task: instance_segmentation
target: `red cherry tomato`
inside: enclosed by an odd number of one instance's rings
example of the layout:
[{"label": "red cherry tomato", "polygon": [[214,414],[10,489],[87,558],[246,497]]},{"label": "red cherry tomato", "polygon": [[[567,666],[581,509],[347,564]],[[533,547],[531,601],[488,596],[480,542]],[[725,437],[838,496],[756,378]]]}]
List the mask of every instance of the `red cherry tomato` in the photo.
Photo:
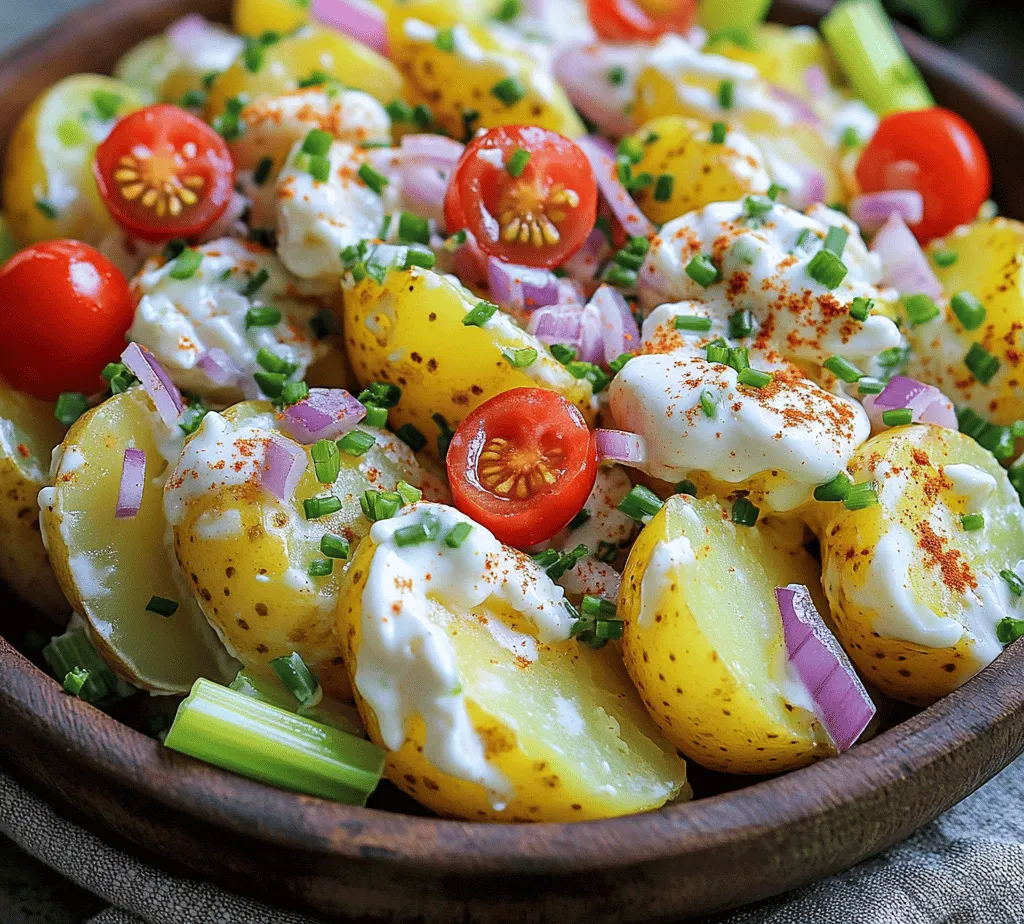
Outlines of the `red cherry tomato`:
[{"label": "red cherry tomato", "polygon": [[192,238],[202,233],[222,215],[231,199],[234,183],[234,164],[224,139],[204,122],[179,107],[168,104],[158,104],[139,110],[121,119],[96,152],[93,169],[103,200],[114,219],[131,234],[148,241],[161,241],[177,237]]},{"label": "red cherry tomato", "polygon": [[478,136],[466,147],[449,184],[445,204],[445,220],[449,233],[468,227],[482,250],[507,262],[545,268],[556,266],[580,248],[595,224],[597,199],[596,183],[590,163],[580,148],[559,133],[533,126],[500,126]]},{"label": "red cherry tomato", "polygon": [[125,347],[125,333],[133,321],[134,305],[127,281],[118,268],[97,250],[78,241],[56,240],[33,245],[17,254],[0,269],[0,374],[12,387],[49,401],[65,391],[95,393],[104,386],[100,373],[107,363],[116,360]]},{"label": "red cherry tomato", "polygon": [[878,130],[862,154],[856,168],[857,179],[864,192],[871,193],[894,189],[914,189],[921,193],[924,201],[924,218],[911,229],[922,243],[947,234],[956,227],[974,219],[991,190],[991,170],[985,150],[974,129],[958,115],[946,109],[936,108],[893,113],[883,118]]},{"label": "red cherry tomato", "polygon": [[696,18],[697,0],[587,0],[589,17],[593,27],[601,39],[614,42],[641,41],[652,41],[667,33],[684,34],[690,30]]},{"label": "red cherry tomato", "polygon": [[597,455],[594,441],[580,410],[555,392],[538,388],[518,388],[500,394],[478,407],[459,425],[451,441],[446,464],[455,506],[492,532],[501,542],[523,549],[548,539],[569,523],[582,508],[596,481]]}]

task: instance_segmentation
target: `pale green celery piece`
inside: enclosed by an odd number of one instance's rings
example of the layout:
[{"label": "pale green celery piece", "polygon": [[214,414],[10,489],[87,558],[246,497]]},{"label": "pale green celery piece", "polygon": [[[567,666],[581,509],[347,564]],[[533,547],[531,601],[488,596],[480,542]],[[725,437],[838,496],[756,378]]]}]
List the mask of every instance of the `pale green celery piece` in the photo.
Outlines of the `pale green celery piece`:
[{"label": "pale green celery piece", "polygon": [[370,742],[204,679],[199,679],[179,708],[173,724],[164,742],[168,748],[276,787],[349,804],[363,805],[377,786],[384,769],[384,751]]},{"label": "pale green celery piece", "polygon": [[288,691],[277,677],[267,677],[242,669],[231,683],[230,688],[235,691],[348,733],[362,737],[364,733],[355,706],[325,696],[315,705],[305,707],[300,705],[292,694]]}]

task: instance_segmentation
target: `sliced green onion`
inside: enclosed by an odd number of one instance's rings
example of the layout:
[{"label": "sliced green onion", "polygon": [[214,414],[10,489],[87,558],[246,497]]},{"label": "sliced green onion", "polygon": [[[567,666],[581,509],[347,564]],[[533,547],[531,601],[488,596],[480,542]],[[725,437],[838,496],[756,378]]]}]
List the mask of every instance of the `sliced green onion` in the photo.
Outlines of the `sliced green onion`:
[{"label": "sliced green onion", "polygon": [[339,447],[335,441],[327,439],[320,439],[311,446],[311,454],[317,479],[322,484],[333,484],[337,479],[340,472],[340,458]]},{"label": "sliced green onion", "polygon": [[382,429],[386,428],[388,417],[388,409],[374,405],[368,405],[366,416],[363,421],[367,426]]},{"label": "sliced green onion", "polygon": [[501,352],[504,358],[515,368],[526,368],[533,364],[538,358],[538,351],[532,347],[526,347],[524,348],[516,348],[502,349]]},{"label": "sliced green onion", "polygon": [[123,98],[120,94],[107,90],[100,89],[93,92],[92,97],[92,101],[97,113],[101,119],[106,120],[114,118],[123,102]]},{"label": "sliced green onion", "polygon": [[721,108],[727,110],[733,108],[735,85],[734,80],[724,80],[720,82],[718,92],[718,103]]},{"label": "sliced green onion", "polygon": [[203,252],[192,248],[186,248],[177,258],[169,272],[170,278],[177,280],[184,280],[192,278],[198,270],[203,259]]},{"label": "sliced green onion", "polygon": [[853,126],[846,126],[843,130],[840,141],[842,147],[847,149],[856,147],[860,144],[861,140],[859,133]]},{"label": "sliced green onion", "polygon": [[273,167],[273,160],[269,157],[263,157],[258,163],[253,174],[253,181],[258,186],[263,186],[269,177]]},{"label": "sliced green onion", "polygon": [[738,525],[750,527],[755,525],[759,517],[760,511],[758,507],[744,497],[736,499],[732,507],[731,515],[732,521]]},{"label": "sliced green onion", "polygon": [[449,53],[454,51],[455,45],[453,29],[449,27],[438,30],[435,37],[434,42],[435,47],[442,51]]},{"label": "sliced green onion", "polygon": [[771,212],[775,205],[774,200],[768,196],[758,195],[749,195],[744,198],[743,202],[744,216],[750,219],[758,219]]},{"label": "sliced green onion", "polygon": [[422,500],[423,494],[421,490],[401,479],[397,484],[395,489],[405,504],[414,504]]},{"label": "sliced green onion", "polygon": [[178,610],[179,606],[178,602],[161,596],[153,595],[145,608],[147,611],[152,612],[164,617],[170,617]]},{"label": "sliced green onion", "polygon": [[342,502],[339,497],[329,494],[316,496],[303,501],[304,516],[308,522],[338,512],[342,507]]},{"label": "sliced green onion", "polygon": [[327,155],[334,140],[333,136],[329,133],[321,129],[313,128],[305,137],[301,149],[305,153],[316,156],[323,156]]},{"label": "sliced green onion", "polygon": [[399,494],[392,492],[384,492],[376,490],[367,490],[360,497],[361,510],[366,518],[374,522],[394,517],[402,505],[402,499]]},{"label": "sliced green onion", "polygon": [[416,267],[432,269],[436,262],[436,255],[429,249],[418,246],[410,246],[406,253],[404,263],[402,268],[406,270]]},{"label": "sliced green onion", "polygon": [[939,316],[940,312],[939,306],[930,296],[923,294],[907,295],[903,300],[909,323],[914,326],[929,322]]},{"label": "sliced green onion", "polygon": [[309,396],[309,387],[305,381],[299,381],[297,382],[287,382],[283,384],[280,397],[280,403],[284,406],[291,406],[303,400]]},{"label": "sliced green onion", "polygon": [[853,511],[865,509],[875,506],[878,502],[876,487],[874,482],[865,482],[852,485],[847,495],[843,500],[844,506],[849,510]]},{"label": "sliced green onion", "polygon": [[823,245],[823,249],[834,254],[838,257],[842,257],[849,235],[848,231],[844,228],[837,226],[831,226],[826,235]]},{"label": "sliced green onion", "polygon": [[729,254],[742,263],[749,266],[753,265],[756,262],[759,252],[757,245],[754,241],[747,237],[738,237],[732,244],[729,249]]},{"label": "sliced green onion", "polygon": [[593,393],[598,394],[610,384],[611,378],[598,366],[592,363],[581,361],[571,361],[564,366],[574,378],[587,380],[591,384]]},{"label": "sliced green onion", "polygon": [[514,177],[520,177],[530,160],[530,153],[522,148],[517,147],[506,164],[506,169],[509,174]]},{"label": "sliced green onion", "polygon": [[807,274],[817,282],[829,289],[835,289],[842,283],[848,273],[848,269],[841,259],[832,252],[827,250],[820,250],[812,257],[807,266]]},{"label": "sliced green onion", "polygon": [[401,527],[393,532],[394,543],[399,547],[406,547],[421,544],[436,539],[440,531],[440,521],[437,517],[430,514],[425,514],[420,522]]},{"label": "sliced green onion", "polygon": [[852,483],[845,472],[841,472],[831,481],[816,487],[813,493],[814,499],[820,502],[838,502],[845,501],[852,487]]},{"label": "sliced green onion", "polygon": [[509,77],[500,81],[491,88],[491,94],[497,98],[507,106],[511,106],[523,99],[527,94],[521,82],[515,77]]},{"label": "sliced green onion", "polygon": [[437,427],[439,432],[437,437],[438,453],[441,459],[445,459],[452,439],[455,433],[454,429],[449,425],[445,417],[439,413],[434,413],[430,417]]},{"label": "sliced green onion", "polygon": [[495,19],[502,22],[509,22],[519,17],[521,13],[521,5],[520,0],[502,0],[502,3],[494,15]]},{"label": "sliced green onion", "polygon": [[99,655],[90,641],[84,629],[73,629],[51,639],[42,650],[42,656],[56,678],[61,681],[77,669],[88,671],[88,677],[83,683],[77,694],[81,699],[94,704],[112,697],[122,697],[133,692],[132,688],[116,677]]},{"label": "sliced green onion", "polygon": [[656,201],[663,202],[669,201],[672,197],[674,185],[674,176],[667,173],[662,173],[656,179],[653,197]]},{"label": "sliced green onion", "polygon": [[109,384],[112,395],[120,394],[126,391],[139,381],[124,363],[108,363],[100,374]]},{"label": "sliced green onion", "polygon": [[884,390],[886,382],[878,378],[865,376],[858,380],[858,394],[862,395],[869,394],[879,394]]},{"label": "sliced green onion", "polygon": [[348,559],[350,552],[350,546],[348,540],[343,537],[336,534],[326,533],[321,537],[320,548],[322,554],[331,559]]},{"label": "sliced green onion", "polygon": [[545,569],[547,575],[553,580],[557,581],[569,570],[575,566],[578,562],[588,554],[589,550],[587,546],[583,544],[578,544],[575,548],[568,552],[557,556],[556,560],[552,563],[547,565]]},{"label": "sliced green onion", "polygon": [[609,68],[606,74],[608,81],[615,86],[619,86],[623,84],[627,76],[625,68],[621,66],[614,66]]},{"label": "sliced green onion", "polygon": [[549,345],[549,350],[554,358],[561,364],[566,365],[575,360],[577,352],[577,348],[562,344],[557,343]]},{"label": "sliced green onion", "polygon": [[374,169],[367,163],[362,163],[357,174],[364,184],[374,192],[380,195],[389,182],[388,178]]},{"label": "sliced green onion", "polygon": [[429,244],[430,238],[430,231],[428,219],[404,211],[399,215],[398,232],[398,240],[404,242],[417,243],[425,245]]},{"label": "sliced green onion", "polygon": [[728,127],[725,122],[717,121],[712,123],[710,137],[711,144],[723,144],[726,140],[728,131]]},{"label": "sliced green onion", "polygon": [[190,435],[198,430],[209,409],[200,398],[192,398],[191,402],[181,415],[178,422],[179,427],[185,435]]},{"label": "sliced green onion", "polygon": [[50,201],[43,199],[39,199],[34,202],[35,208],[45,217],[50,220],[54,220],[60,215],[58,210]]},{"label": "sliced green onion", "polygon": [[617,509],[632,519],[642,522],[645,517],[654,516],[661,508],[663,504],[660,498],[649,489],[641,485],[635,485],[618,505]]},{"label": "sliced green onion", "polygon": [[609,367],[614,374],[618,374],[630,360],[634,358],[634,354],[630,353],[622,353],[608,364]]},{"label": "sliced green onion", "polygon": [[498,310],[498,305],[487,301],[479,301],[464,317],[462,322],[464,326],[472,326],[483,327]]},{"label": "sliced green onion", "polygon": [[337,442],[337,448],[348,455],[355,457],[365,454],[376,442],[376,437],[372,434],[359,430],[352,430],[340,438]]},{"label": "sliced green onion", "polygon": [[706,352],[707,361],[711,363],[718,363],[728,365],[730,353],[730,348],[723,343],[716,343],[708,344]]},{"label": "sliced green onion", "polygon": [[395,435],[410,447],[413,452],[418,452],[424,448],[427,442],[426,437],[412,423],[407,423],[402,425],[395,431]]},{"label": "sliced green onion", "polygon": [[674,321],[674,325],[675,329],[697,332],[707,332],[711,330],[713,321],[709,318],[695,315],[676,315]]},{"label": "sliced green onion", "polygon": [[584,507],[576,514],[568,524],[568,529],[573,530],[578,529],[591,519],[592,516],[591,512]]},{"label": "sliced green onion", "polygon": [[378,381],[374,381],[358,395],[358,400],[364,404],[372,403],[385,408],[395,407],[400,401],[402,394],[402,390],[400,386],[394,384]]},{"label": "sliced green onion", "polygon": [[[319,685],[300,655],[293,651],[290,655],[278,657],[269,662],[271,668],[283,684],[299,703],[305,706],[311,705],[317,697],[319,690]],[[334,562],[328,562],[332,567]]]},{"label": "sliced green onion", "polygon": [[885,426],[897,426],[908,425],[912,423],[913,415],[912,409],[908,408],[886,410],[882,414],[882,421]]},{"label": "sliced green onion", "polygon": [[709,418],[715,418],[717,409],[717,402],[713,395],[708,390],[702,390],[700,397],[700,402],[704,415]]},{"label": "sliced green onion", "polygon": [[772,374],[749,368],[745,368],[738,372],[737,379],[740,384],[758,389],[765,387],[772,381]]},{"label": "sliced green onion", "polygon": [[991,452],[999,460],[1010,458],[1015,454],[1015,438],[1010,427],[991,424],[986,424],[985,428],[976,439],[981,446]]},{"label": "sliced green onion", "polygon": [[600,540],[598,544],[597,559],[602,562],[607,563],[612,563],[618,558],[619,548],[616,543],[603,540]]},{"label": "sliced green onion", "polygon": [[857,382],[864,374],[845,358],[837,356],[831,356],[822,365],[844,382],[850,384]]},{"label": "sliced green onion", "polygon": [[972,331],[977,329],[985,321],[987,314],[986,308],[975,295],[969,292],[964,291],[954,295],[950,302],[951,309],[965,330]]},{"label": "sliced green onion", "polygon": [[719,280],[719,272],[709,256],[701,254],[691,259],[685,269],[686,274],[697,283],[706,288]]},{"label": "sliced green onion", "polygon": [[739,372],[749,368],[749,350],[745,347],[730,348],[728,363],[732,368]]},{"label": "sliced green onion", "polygon": [[694,482],[689,479],[684,479],[675,485],[674,492],[679,494],[697,497],[697,490]]},{"label": "sliced green onion", "polygon": [[280,788],[348,804],[363,805],[378,784],[384,768],[384,752],[370,742],[200,678],[178,710],[174,722],[164,741],[167,747],[222,768]]},{"label": "sliced green onion", "polygon": [[996,625],[996,631],[997,639],[1005,646],[1014,642],[1024,636],[1024,620],[1016,619],[1009,617],[1005,617]]},{"label": "sliced green onion", "polygon": [[964,359],[964,363],[978,381],[983,385],[987,385],[997,373],[1000,367],[1000,360],[989,352],[978,343],[973,343]]},{"label": "sliced green onion", "polygon": [[729,326],[730,336],[737,339],[748,337],[753,333],[754,327],[752,313],[748,310],[740,310],[729,316]]},{"label": "sliced green onion", "polygon": [[850,315],[856,320],[864,322],[873,310],[874,304],[873,300],[862,296],[859,296],[854,298],[849,311]]},{"label": "sliced green onion", "polygon": [[965,514],[961,516],[961,520],[962,528],[966,531],[976,531],[982,529],[985,524],[985,519],[983,514],[979,513],[974,513],[970,514]]},{"label": "sliced green onion", "polygon": [[275,307],[269,306],[261,306],[251,308],[247,310],[245,320],[247,329],[258,327],[266,327],[275,326],[280,323],[282,316],[280,310]]},{"label": "sliced green onion", "polygon": [[261,347],[257,352],[257,363],[265,370],[271,373],[280,374],[287,376],[292,374],[298,369],[296,364],[279,356],[272,351],[265,347]]},{"label": "sliced green onion", "polygon": [[465,540],[470,534],[473,528],[471,524],[464,522],[459,522],[451,529],[445,537],[445,543],[449,548],[457,549],[461,547]]},{"label": "sliced green onion", "polygon": [[1000,576],[1006,583],[1013,594],[1018,597],[1024,595],[1024,581],[1013,571],[1008,569],[1004,569],[999,572]]},{"label": "sliced green onion", "polygon": [[80,696],[91,676],[88,669],[80,667],[75,667],[64,676],[63,681],[63,687],[65,691],[74,696]]},{"label": "sliced green onion", "polygon": [[933,252],[932,257],[936,265],[942,268],[947,268],[955,263],[958,259],[958,255],[956,251],[946,249],[944,250],[937,250]]}]

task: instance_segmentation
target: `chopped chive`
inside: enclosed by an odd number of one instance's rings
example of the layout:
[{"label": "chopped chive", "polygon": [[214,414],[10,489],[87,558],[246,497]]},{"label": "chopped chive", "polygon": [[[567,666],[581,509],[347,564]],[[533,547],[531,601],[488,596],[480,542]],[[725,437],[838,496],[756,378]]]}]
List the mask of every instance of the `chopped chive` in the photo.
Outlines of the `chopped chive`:
[{"label": "chopped chive", "polygon": [[657,177],[653,194],[653,198],[657,201],[662,202],[666,202],[670,200],[672,196],[674,184],[674,179],[673,175],[666,173],[662,173]]},{"label": "chopped chive", "polygon": [[649,489],[641,485],[635,485],[622,501],[618,504],[617,509],[632,519],[642,522],[645,517],[653,516],[661,509],[663,502]]},{"label": "chopped chive", "polygon": [[380,780],[384,764],[384,752],[370,742],[204,679],[199,679],[180,707],[164,742],[167,747],[219,767],[277,787],[343,803],[363,805]]},{"label": "chopped chive", "polygon": [[615,86],[619,86],[623,84],[627,76],[625,68],[621,66],[613,66],[607,71],[606,75],[609,82]]},{"label": "chopped chive", "polygon": [[382,429],[386,427],[388,418],[388,410],[385,408],[371,405],[367,407],[367,413],[364,421],[367,426]]},{"label": "chopped chive", "polygon": [[976,531],[983,528],[985,524],[984,514],[976,513],[966,514],[961,516],[961,522],[962,528],[966,531]]},{"label": "chopped chive", "polygon": [[879,394],[884,390],[886,383],[882,380],[874,377],[864,376],[858,380],[858,395]]},{"label": "chopped chive", "polygon": [[1018,597],[1024,595],[1024,581],[1013,571],[1008,569],[1004,569],[999,572],[1000,576],[1006,583],[1013,594]]},{"label": "chopped chive", "polygon": [[393,517],[402,506],[402,499],[400,495],[394,492],[384,492],[376,490],[367,490],[360,497],[360,506],[365,518],[375,522]]},{"label": "chopped chive", "polygon": [[398,238],[400,242],[416,243],[426,245],[430,243],[430,231],[428,219],[404,211],[399,215],[398,230]]},{"label": "chopped chive", "polygon": [[410,246],[407,251],[402,269],[408,270],[415,266],[421,268],[432,269],[436,262],[436,256],[431,250],[417,246]]},{"label": "chopped chive", "polygon": [[88,669],[77,666],[63,676],[63,688],[72,696],[80,696],[83,690],[90,679],[91,675]]},{"label": "chopped chive", "polygon": [[840,502],[845,501],[852,487],[852,483],[845,472],[840,472],[831,481],[816,487],[813,493],[814,499],[821,502]]},{"label": "chopped chive", "polygon": [[591,512],[584,507],[571,519],[567,527],[571,530],[575,530],[582,526],[591,519],[592,516]]},{"label": "chopped chive", "polygon": [[280,40],[280,34],[268,31],[257,37],[246,37],[242,58],[245,68],[252,73],[258,73],[263,65],[266,49]]},{"label": "chopped chive", "polygon": [[1011,458],[1015,453],[1015,438],[1010,427],[991,424],[986,424],[984,429],[976,439],[981,446],[991,452],[999,460]]},{"label": "chopped chive", "polygon": [[286,376],[290,375],[296,371],[298,365],[281,357],[274,353],[266,347],[261,347],[257,352],[257,363],[265,370],[271,373],[282,374]]},{"label": "chopped chive", "polygon": [[739,348],[730,348],[729,352],[728,363],[732,368],[739,372],[749,368],[749,350],[743,346]]},{"label": "chopped chive", "polygon": [[169,272],[170,278],[177,280],[185,280],[193,277],[202,263],[203,255],[201,251],[191,248],[185,248],[175,260]]},{"label": "chopped chive", "polygon": [[729,347],[722,343],[715,342],[708,345],[706,352],[707,361],[711,363],[718,363],[728,365],[730,351]]},{"label": "chopped chive", "polygon": [[1005,646],[1014,642],[1024,636],[1024,620],[1016,619],[1009,617],[1005,617],[996,625],[996,633],[998,641]]},{"label": "chopped chive", "polygon": [[313,559],[306,570],[309,577],[323,577],[332,574],[334,563],[332,558],[325,558],[323,559]]},{"label": "chopped chive", "polygon": [[823,245],[823,250],[833,253],[837,257],[841,258],[843,254],[849,235],[847,230],[838,226],[831,226],[826,235]]},{"label": "chopped chive", "polygon": [[515,77],[509,77],[500,81],[491,88],[491,94],[497,98],[507,106],[511,106],[523,99],[527,94],[521,82]]},{"label": "chopped chive", "polygon": [[750,527],[754,526],[759,518],[760,512],[759,508],[744,497],[736,499],[732,507],[731,515],[732,521],[738,525]]},{"label": "chopped chive", "polygon": [[304,516],[307,521],[318,519],[338,512],[342,507],[342,502],[339,497],[329,494],[316,496],[303,501]]},{"label": "chopped chive", "polygon": [[775,205],[774,200],[767,196],[757,195],[747,195],[743,201],[743,208],[745,217],[752,219],[758,219],[771,212]]},{"label": "chopped chive", "polygon": [[720,108],[727,110],[733,108],[734,98],[735,84],[733,80],[722,80],[719,85],[718,94],[718,103]]},{"label": "chopped chive", "polygon": [[987,314],[986,308],[975,295],[969,292],[964,291],[954,295],[950,302],[951,309],[965,330],[972,331],[977,329],[985,321]]},{"label": "chopped chive", "polygon": [[568,345],[555,343],[549,346],[549,350],[554,358],[561,364],[566,365],[575,360],[577,353],[577,349]]},{"label": "chopped chive", "polygon": [[139,381],[134,374],[122,363],[108,363],[100,374],[109,385],[112,395],[122,394]]},{"label": "chopped chive", "polygon": [[707,332],[711,330],[713,321],[709,318],[695,315],[676,315],[674,321],[674,325],[675,329],[697,332]]},{"label": "chopped chive", "polygon": [[590,595],[585,595],[581,602],[580,609],[581,615],[599,619],[614,619],[617,615],[617,605],[612,601]]},{"label": "chopped chive", "polygon": [[592,363],[576,360],[566,364],[565,367],[574,378],[587,380],[591,385],[594,394],[599,394],[610,384],[611,378],[598,366]]},{"label": "chopped chive", "polygon": [[303,400],[309,396],[309,387],[305,381],[299,381],[297,382],[287,382],[283,384],[280,397],[280,401],[283,406],[291,406]]},{"label": "chopped chive", "polygon": [[197,431],[209,410],[201,399],[197,398],[193,398],[190,404],[182,413],[177,425],[185,435],[189,435]]},{"label": "chopped chive", "polygon": [[[290,654],[273,659],[269,662],[271,668],[282,683],[301,705],[311,705],[316,698],[319,690],[319,684],[300,655],[294,651]],[[328,560],[327,564],[333,569],[333,561]],[[312,565],[310,570],[312,575]]]},{"label": "chopped chive", "polygon": [[603,540],[599,540],[598,549],[596,556],[599,561],[606,563],[612,563],[618,558],[619,548],[616,543]]},{"label": "chopped chive", "polygon": [[402,398],[402,389],[397,385],[379,381],[374,381],[358,395],[358,399],[362,404],[373,403],[385,408],[395,407]]},{"label": "chopped chive", "polygon": [[36,209],[47,218],[54,221],[58,216],[59,212],[55,206],[47,200],[39,199],[41,200],[36,200],[34,204]]},{"label": "chopped chive", "polygon": [[440,529],[440,521],[437,517],[430,514],[425,514],[420,522],[396,529],[393,535],[394,543],[400,547],[406,547],[432,541],[438,537]]},{"label": "chopped chive", "polygon": [[689,479],[684,479],[676,484],[674,488],[674,493],[696,497],[697,497],[697,488],[693,481]]},{"label": "chopped chive", "polygon": [[487,301],[479,301],[464,317],[462,322],[464,326],[472,326],[483,327],[498,310],[498,305]]},{"label": "chopped chive", "polygon": [[255,296],[270,278],[269,271],[265,268],[260,268],[257,272],[252,275],[246,283],[241,292],[243,296],[250,299]]},{"label": "chopped chive", "polygon": [[497,20],[503,22],[509,22],[519,17],[521,13],[521,5],[520,0],[502,0],[502,3],[494,15]]},{"label": "chopped chive", "polygon": [[449,53],[454,52],[455,45],[453,29],[449,27],[438,30],[435,37],[434,42],[435,47],[442,51]]},{"label": "chopped chive", "polygon": [[604,273],[603,279],[612,285],[621,288],[631,288],[637,283],[637,272],[625,269],[613,263]]},{"label": "chopped chive", "polygon": [[259,306],[248,309],[245,316],[246,328],[249,329],[256,327],[268,327],[275,326],[281,322],[282,316],[280,310],[272,306]]},{"label": "chopped chive", "polygon": [[338,478],[340,471],[340,455],[338,446],[335,441],[327,439],[321,439],[312,445],[311,452],[316,478],[322,484],[333,484]]},{"label": "chopped chive", "polygon": [[526,368],[533,364],[538,358],[538,351],[532,347],[527,347],[523,348],[511,348],[501,350],[502,356],[515,368]]},{"label": "chopped chive", "polygon": [[352,430],[337,440],[337,448],[342,452],[348,455],[356,457],[363,455],[376,443],[376,437],[373,435],[360,430]]},{"label": "chopped chive", "polygon": [[328,154],[334,140],[333,136],[329,133],[321,129],[315,128],[308,132],[302,144],[301,149],[305,153],[316,156],[324,156]]},{"label": "chopped chive", "polygon": [[738,372],[737,380],[740,384],[758,389],[765,387],[772,381],[772,375],[761,371],[750,368],[745,368]]},{"label": "chopped chive", "polygon": [[413,118],[413,110],[405,102],[396,99],[386,105],[385,109],[390,119],[394,122],[411,122]]},{"label": "chopped chive", "polygon": [[875,506],[878,502],[876,487],[874,482],[865,482],[852,485],[843,502],[846,509],[853,511],[865,509]]},{"label": "chopped chive", "polygon": [[179,605],[176,601],[159,596],[153,595],[145,608],[147,611],[155,613],[164,617],[171,617],[177,610]]},{"label": "chopped chive", "polygon": [[622,353],[608,364],[609,367],[614,374],[618,374],[629,361],[634,358],[634,354],[630,353]]},{"label": "chopped chive", "polygon": [[317,182],[324,183],[328,182],[330,178],[331,165],[328,157],[324,155],[309,155],[308,160],[305,164],[306,170]]},{"label": "chopped chive", "polygon": [[419,452],[426,446],[427,440],[425,436],[412,423],[407,423],[402,425],[395,431],[395,435],[410,447],[413,452]]},{"label": "chopped chive", "polygon": [[253,174],[253,181],[258,186],[263,186],[269,177],[273,167],[273,160],[269,157],[263,157],[259,162]]},{"label": "chopped chive", "polygon": [[533,561],[542,568],[546,568],[557,561],[560,557],[558,551],[553,548],[548,548],[539,553],[532,556]]},{"label": "chopped chive", "polygon": [[456,549],[460,548],[473,529],[472,525],[466,522],[459,522],[449,531],[444,540],[446,545],[451,548]]},{"label": "chopped chive", "polygon": [[959,430],[977,441],[989,426],[986,421],[969,407],[964,407],[958,413],[958,422]]},{"label": "chopped chive", "polygon": [[860,145],[860,136],[856,129],[852,126],[846,126],[843,130],[840,140],[841,146],[845,148],[852,148]]},{"label": "chopped chive", "polygon": [[838,356],[833,356],[824,361],[823,366],[845,383],[850,384],[857,382],[864,374],[845,358]]},{"label": "chopped chive", "polygon": [[366,186],[379,195],[383,192],[384,188],[388,185],[389,181],[384,175],[375,170],[367,163],[362,163],[357,174]]},{"label": "chopped chive", "polygon": [[575,548],[568,552],[557,556],[556,560],[545,567],[546,574],[553,580],[557,581],[569,570],[573,568],[577,563],[589,553],[588,546],[579,543]]},{"label": "chopped chive", "polygon": [[759,254],[759,250],[757,244],[749,238],[745,237],[739,237],[733,242],[728,251],[729,255],[746,265],[751,266],[756,262]]},{"label": "chopped chive", "polygon": [[856,320],[864,322],[873,310],[874,304],[872,299],[860,296],[854,298],[849,311],[850,315]]},{"label": "chopped chive", "polygon": [[717,409],[717,402],[713,395],[707,390],[702,390],[700,394],[700,402],[704,415],[709,418],[715,418]]},{"label": "chopped chive", "polygon": [[93,105],[97,113],[102,120],[108,120],[114,118],[117,114],[118,110],[123,102],[123,98],[120,94],[107,90],[100,90],[93,91],[92,98]]},{"label": "chopped chive", "polygon": [[819,251],[812,257],[807,266],[807,274],[817,282],[829,289],[835,289],[842,283],[849,271],[840,258],[830,251],[824,249]]},{"label": "chopped chive", "polygon": [[396,486],[395,493],[397,493],[405,504],[415,504],[422,500],[423,494],[421,490],[401,479]]},{"label": "chopped chive", "polygon": [[700,285],[706,288],[719,280],[719,271],[708,255],[701,254],[692,258],[686,266],[685,271],[688,276]]},{"label": "chopped chive", "polygon": [[903,300],[909,323],[914,326],[929,322],[939,316],[940,308],[930,296],[923,294],[907,295]]},{"label": "chopped chive", "polygon": [[956,251],[945,249],[933,251],[932,257],[936,265],[942,268],[947,268],[955,263],[958,259],[958,255]]},{"label": "chopped chive", "polygon": [[798,234],[794,244],[794,250],[799,250],[805,247],[811,236],[811,232],[809,228],[803,228]]},{"label": "chopped chive", "polygon": [[350,548],[348,540],[341,536],[330,533],[326,533],[321,537],[320,546],[321,553],[329,558],[336,559],[348,559],[350,552]]},{"label": "chopped chive", "polygon": [[748,310],[744,309],[733,313],[729,318],[729,326],[730,336],[737,339],[748,337],[753,333],[754,327],[752,313]]},{"label": "chopped chive", "polygon": [[1000,367],[1000,360],[989,352],[978,343],[973,343],[964,360],[966,366],[981,384],[987,385],[997,373]]},{"label": "chopped chive", "polygon": [[725,122],[717,121],[712,123],[710,138],[711,144],[724,144],[727,137],[728,128]]},{"label": "chopped chive", "polygon": [[506,164],[506,169],[509,174],[514,177],[520,177],[530,160],[530,153],[522,148],[517,147]]},{"label": "chopped chive", "polygon": [[893,409],[884,411],[882,415],[882,421],[885,426],[896,426],[909,425],[913,419],[913,411],[909,408],[902,408],[900,409]]}]

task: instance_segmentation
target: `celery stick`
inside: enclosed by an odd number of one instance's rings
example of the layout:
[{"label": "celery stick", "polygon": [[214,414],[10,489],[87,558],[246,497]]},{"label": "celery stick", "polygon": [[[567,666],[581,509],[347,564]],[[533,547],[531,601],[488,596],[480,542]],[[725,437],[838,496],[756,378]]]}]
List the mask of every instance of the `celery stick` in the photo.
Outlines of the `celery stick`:
[{"label": "celery stick", "polygon": [[362,805],[378,784],[384,765],[384,752],[374,744],[201,678],[180,706],[164,744],[170,748],[223,768],[277,787],[350,804]]},{"label": "celery stick", "polygon": [[276,677],[266,677],[247,670],[241,670],[229,687],[235,691],[348,733],[362,737],[364,733],[358,713],[353,705],[333,699],[325,695],[316,705],[301,706],[293,696]]},{"label": "celery stick", "polygon": [[867,104],[879,114],[902,110],[934,107],[934,100],[919,73],[903,48],[887,15],[878,0],[842,0],[822,22],[821,29],[852,86]]}]

